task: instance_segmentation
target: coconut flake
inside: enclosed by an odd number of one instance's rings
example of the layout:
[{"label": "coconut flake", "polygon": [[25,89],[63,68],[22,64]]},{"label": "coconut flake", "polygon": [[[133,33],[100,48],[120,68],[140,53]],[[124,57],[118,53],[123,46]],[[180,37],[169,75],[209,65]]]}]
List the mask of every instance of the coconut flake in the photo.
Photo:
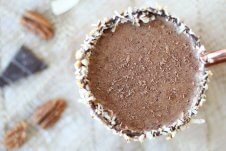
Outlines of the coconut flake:
[{"label": "coconut flake", "polygon": [[205,120],[203,119],[191,119],[191,123],[196,124],[204,124],[205,122]]},{"label": "coconut flake", "polygon": [[51,6],[52,12],[56,15],[60,15],[68,11],[74,7],[79,1],[80,0],[55,0],[51,2]]},{"label": "coconut flake", "polygon": [[146,16],[144,14],[140,16],[140,21],[141,19],[144,23],[148,23],[150,20],[150,18]]}]

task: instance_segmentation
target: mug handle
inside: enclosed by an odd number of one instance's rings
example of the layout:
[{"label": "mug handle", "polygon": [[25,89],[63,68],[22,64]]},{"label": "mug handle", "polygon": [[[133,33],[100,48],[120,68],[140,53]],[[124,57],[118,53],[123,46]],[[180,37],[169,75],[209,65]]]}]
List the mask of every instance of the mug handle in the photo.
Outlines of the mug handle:
[{"label": "mug handle", "polygon": [[226,49],[221,49],[223,50],[219,50],[210,52],[203,54],[201,58],[206,62],[205,66],[208,67],[219,63],[226,62]]}]

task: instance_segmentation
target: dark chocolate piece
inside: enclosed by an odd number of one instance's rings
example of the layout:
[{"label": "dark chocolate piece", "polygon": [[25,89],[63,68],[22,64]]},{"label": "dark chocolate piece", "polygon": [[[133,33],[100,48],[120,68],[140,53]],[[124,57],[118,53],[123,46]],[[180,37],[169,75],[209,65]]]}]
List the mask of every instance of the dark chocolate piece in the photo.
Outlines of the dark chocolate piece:
[{"label": "dark chocolate piece", "polygon": [[28,69],[28,71],[26,72],[33,73],[34,73],[44,69],[48,66],[39,59],[30,51],[25,47],[22,47],[20,52],[15,56],[14,62],[19,64],[20,66],[21,64],[23,68],[24,66],[24,70]]},{"label": "dark chocolate piece", "polygon": [[46,68],[47,66],[46,64],[39,59],[27,48],[23,46],[22,46],[19,51],[12,60],[9,64],[8,66],[3,72],[0,77],[0,87],[5,87],[3,86],[8,85],[11,83],[19,80],[33,74],[42,70]]},{"label": "dark chocolate piece", "polygon": [[2,87],[8,84],[7,83],[4,79],[3,79],[0,77],[0,87]]}]

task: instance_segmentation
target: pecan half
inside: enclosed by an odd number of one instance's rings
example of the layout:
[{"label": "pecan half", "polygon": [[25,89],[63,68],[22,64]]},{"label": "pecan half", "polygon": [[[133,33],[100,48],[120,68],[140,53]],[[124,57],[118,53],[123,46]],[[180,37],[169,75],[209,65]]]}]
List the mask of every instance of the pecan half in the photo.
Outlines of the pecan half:
[{"label": "pecan half", "polygon": [[19,147],[25,142],[26,138],[27,123],[25,122],[21,122],[17,124],[15,124],[17,125],[13,128],[7,131],[4,137],[4,144],[7,149],[17,148]]},{"label": "pecan half", "polygon": [[48,39],[52,38],[54,34],[54,30],[52,25],[47,19],[37,12],[33,11],[27,11],[23,16],[21,19],[21,24],[25,27],[30,31],[44,39]]},{"label": "pecan half", "polygon": [[64,110],[65,110],[66,106],[66,101],[62,99],[59,99],[55,100],[51,100],[39,107],[33,115],[33,121],[37,124],[41,126],[43,128],[47,128],[53,126],[59,119]]}]

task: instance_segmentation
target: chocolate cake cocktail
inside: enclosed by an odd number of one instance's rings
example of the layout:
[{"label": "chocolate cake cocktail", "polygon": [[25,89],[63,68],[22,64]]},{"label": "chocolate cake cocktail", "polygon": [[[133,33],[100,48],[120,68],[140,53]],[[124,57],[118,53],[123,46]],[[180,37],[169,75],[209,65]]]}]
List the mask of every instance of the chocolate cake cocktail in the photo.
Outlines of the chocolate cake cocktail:
[{"label": "chocolate cake cocktail", "polygon": [[96,28],[86,39],[81,49],[77,52],[76,57],[77,61],[75,65],[77,78],[82,98],[87,102],[94,112],[95,115],[111,129],[127,138],[131,138],[135,140],[141,140],[161,135],[166,135],[172,138],[176,131],[180,129],[190,121],[192,116],[196,114],[199,107],[205,100],[205,91],[207,87],[207,81],[209,72],[205,70],[205,63],[206,59],[203,59],[204,47],[200,44],[199,40],[190,29],[176,18],[169,15],[163,10],[158,10],[151,8],[134,10],[130,9],[121,14],[119,14],[108,20],[98,23]]}]

